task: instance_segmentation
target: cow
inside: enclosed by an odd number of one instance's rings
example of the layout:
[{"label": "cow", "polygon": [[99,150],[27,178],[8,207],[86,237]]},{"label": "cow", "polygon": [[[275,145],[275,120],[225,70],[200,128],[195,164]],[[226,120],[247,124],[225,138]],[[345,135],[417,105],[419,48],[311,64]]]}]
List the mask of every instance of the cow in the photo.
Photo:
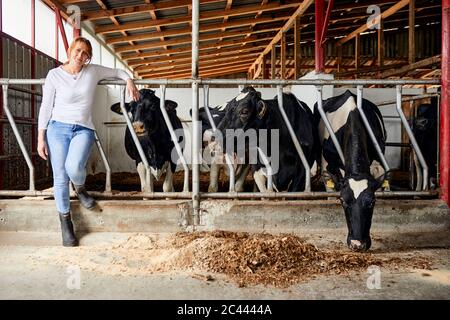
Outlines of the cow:
[{"label": "cow", "polygon": [[[345,165],[342,162],[323,121],[320,117],[316,102],[314,109],[315,123],[319,133],[319,137],[322,147],[322,160],[321,169],[328,183],[333,181],[335,189],[340,192],[340,200],[344,210],[348,229],[347,244],[351,250],[358,251],[368,250],[371,246],[370,230],[375,202],[375,191],[382,186],[386,173],[380,165],[381,161],[365,127],[357,107],[355,95],[347,90],[344,94],[323,101],[323,109],[342,149]],[[362,108],[368,120],[383,154],[385,149],[386,133],[381,113],[376,105],[363,98]]]},{"label": "cow", "polygon": [[[229,176],[229,168],[224,157],[221,157],[222,153],[222,149],[214,142],[214,136],[210,122],[205,108],[199,108],[199,119],[202,123],[202,131],[203,141],[206,142],[204,155],[207,155],[209,151],[211,157],[207,157],[210,163],[210,180],[208,190],[208,192],[218,192],[218,183],[221,169],[222,167]],[[257,91],[252,87],[245,87],[238,96],[220,106],[209,108],[212,117],[216,127],[219,125],[228,111],[234,109],[237,105],[241,97],[245,95],[245,93],[250,91],[255,92]],[[234,156],[231,157],[235,171],[235,191],[240,192],[244,191],[244,183],[250,169],[249,165],[244,163],[236,164],[234,160]]]},{"label": "cow", "polygon": [[[152,175],[158,180],[165,174],[163,189],[164,192],[173,192],[174,190],[172,178],[176,168],[178,159],[178,155],[174,151],[174,143],[171,138],[170,133],[160,108],[160,99],[155,95],[155,91],[150,89],[140,89],[140,100],[124,104],[135,131],[150,167]],[[150,186],[151,190],[146,190],[145,185],[145,168],[131,135],[128,126],[125,131],[124,143],[127,154],[135,161],[138,173],[140,178],[142,191],[153,191],[153,185]],[[171,100],[165,100],[165,107],[174,130],[178,132],[182,132],[182,124],[176,113],[177,103]],[[111,106],[111,110],[116,113],[122,114],[120,103],[116,103]],[[179,144],[183,142],[184,138],[182,134],[178,139]]]},{"label": "cow", "polygon": [[[429,185],[431,189],[435,189],[437,185],[437,153],[438,125],[437,120],[438,114],[437,98],[432,96],[430,103],[420,105],[417,109],[417,115],[414,122],[413,131],[415,137],[429,170]],[[420,189],[422,186],[422,178],[420,170],[420,165],[418,162],[417,156],[414,155],[414,161],[417,169],[416,172],[418,177],[417,180],[417,185]]]},{"label": "cow", "polygon": [[[227,137],[227,131],[241,129],[244,135],[252,128],[258,133],[267,129],[267,149],[272,160],[278,156],[278,168],[274,168],[273,183],[276,191],[303,191],[305,187],[305,169],[298,154],[281,114],[277,97],[270,100],[263,100],[260,94],[254,90],[249,90],[238,97],[234,108],[230,108],[226,113],[218,128],[225,137],[226,143],[233,143],[234,138],[240,139],[244,136]],[[284,108],[302,148],[310,167],[314,164],[317,157],[318,144],[317,137],[313,128],[313,115],[310,108],[304,103],[300,101],[291,93],[283,93],[282,97]],[[251,164],[256,185],[261,192],[267,191],[266,182],[266,175],[264,171],[264,165],[258,157],[256,162]],[[271,137],[274,129],[277,133],[279,138],[273,145]],[[245,148],[250,148],[250,152],[256,147],[245,144]],[[258,135],[258,147],[261,141]],[[280,153],[275,154],[276,150]]]}]

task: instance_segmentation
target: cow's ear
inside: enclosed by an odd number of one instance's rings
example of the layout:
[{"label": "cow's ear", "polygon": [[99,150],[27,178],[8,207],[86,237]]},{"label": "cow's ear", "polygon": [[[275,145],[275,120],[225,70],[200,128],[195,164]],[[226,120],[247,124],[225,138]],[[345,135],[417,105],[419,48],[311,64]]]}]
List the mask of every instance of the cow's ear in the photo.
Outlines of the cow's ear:
[{"label": "cow's ear", "polygon": [[381,175],[378,177],[374,178],[373,184],[372,187],[375,191],[379,189],[384,186],[384,187],[389,186],[389,181],[391,177],[391,171],[386,171],[388,172],[385,172]]},{"label": "cow's ear", "polygon": [[176,109],[178,105],[177,103],[171,100],[165,100],[165,107],[167,111],[171,111]]},{"label": "cow's ear", "polygon": [[262,98],[261,92],[257,91],[256,90],[256,94],[259,99],[263,99]]},{"label": "cow's ear", "polygon": [[259,100],[257,103],[257,116],[259,119],[263,119],[267,111],[267,107],[266,103],[262,100]]},{"label": "cow's ear", "polygon": [[[114,112],[118,114],[122,115],[122,112],[120,106],[120,102],[113,104],[110,109]],[[127,112],[129,112],[130,108],[130,104],[129,103],[125,103],[125,107]]]}]

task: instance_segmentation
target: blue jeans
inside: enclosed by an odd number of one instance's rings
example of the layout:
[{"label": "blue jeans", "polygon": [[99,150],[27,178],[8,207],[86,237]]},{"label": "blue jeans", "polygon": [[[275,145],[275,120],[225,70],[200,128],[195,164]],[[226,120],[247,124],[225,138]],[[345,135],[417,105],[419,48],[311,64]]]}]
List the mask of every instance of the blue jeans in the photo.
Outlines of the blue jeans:
[{"label": "blue jeans", "polygon": [[75,185],[84,185],[86,177],[86,166],[95,137],[94,130],[78,125],[59,122],[51,119],[47,127],[46,136],[48,149],[53,172],[54,190],[54,196],[58,213],[65,214],[70,211],[70,198],[69,179]]}]

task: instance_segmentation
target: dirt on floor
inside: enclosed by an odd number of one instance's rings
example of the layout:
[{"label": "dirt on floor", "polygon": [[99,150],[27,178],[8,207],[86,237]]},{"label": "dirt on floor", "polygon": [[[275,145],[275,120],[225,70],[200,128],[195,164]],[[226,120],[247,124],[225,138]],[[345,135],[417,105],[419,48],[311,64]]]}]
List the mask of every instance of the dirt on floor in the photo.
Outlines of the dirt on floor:
[{"label": "dirt on floor", "polygon": [[[283,288],[314,279],[322,275],[344,275],[355,271],[364,272],[371,266],[386,267],[393,269],[412,269],[431,270],[433,263],[426,255],[400,255],[396,252],[360,253],[352,252],[345,248],[325,248],[321,249],[301,238],[292,234],[278,235],[240,233],[223,231],[180,233],[163,236],[159,235],[133,234],[125,241],[115,244],[73,248],[54,248],[50,256],[29,256],[35,263],[46,262],[59,265],[78,265],[83,270],[113,275],[139,276],[177,271],[188,271],[196,278],[207,281],[213,281],[216,274],[221,274],[227,276],[236,282],[239,287],[243,287],[260,284]],[[69,256],[67,250],[71,250]]]}]

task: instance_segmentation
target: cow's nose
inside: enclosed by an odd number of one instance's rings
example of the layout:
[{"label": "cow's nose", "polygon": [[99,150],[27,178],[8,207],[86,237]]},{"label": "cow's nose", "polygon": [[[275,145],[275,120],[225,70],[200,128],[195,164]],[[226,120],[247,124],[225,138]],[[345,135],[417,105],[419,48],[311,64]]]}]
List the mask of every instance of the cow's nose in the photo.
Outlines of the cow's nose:
[{"label": "cow's nose", "polygon": [[141,134],[145,133],[145,131],[144,124],[141,122],[134,122],[133,124],[133,128],[136,133],[137,134]]},{"label": "cow's nose", "polygon": [[351,240],[349,246],[351,250],[356,251],[365,251],[367,246],[365,242],[362,242],[358,240]]}]

